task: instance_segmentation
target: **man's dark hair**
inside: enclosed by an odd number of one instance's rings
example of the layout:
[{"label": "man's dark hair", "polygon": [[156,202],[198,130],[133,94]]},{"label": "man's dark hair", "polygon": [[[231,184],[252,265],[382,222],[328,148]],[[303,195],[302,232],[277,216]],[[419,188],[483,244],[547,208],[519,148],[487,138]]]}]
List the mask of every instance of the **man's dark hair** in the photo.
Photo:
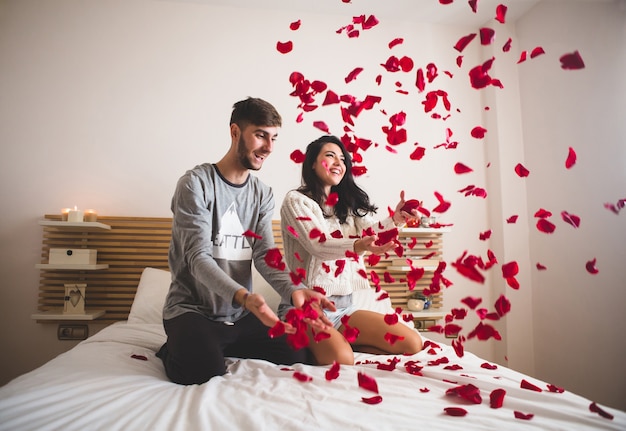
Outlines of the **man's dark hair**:
[{"label": "man's dark hair", "polygon": [[264,126],[281,127],[282,123],[281,117],[274,106],[264,100],[257,98],[248,97],[247,99],[236,102],[233,106],[233,110],[231,115],[230,124],[237,124],[240,129],[244,129],[247,125],[252,124],[256,126]]}]

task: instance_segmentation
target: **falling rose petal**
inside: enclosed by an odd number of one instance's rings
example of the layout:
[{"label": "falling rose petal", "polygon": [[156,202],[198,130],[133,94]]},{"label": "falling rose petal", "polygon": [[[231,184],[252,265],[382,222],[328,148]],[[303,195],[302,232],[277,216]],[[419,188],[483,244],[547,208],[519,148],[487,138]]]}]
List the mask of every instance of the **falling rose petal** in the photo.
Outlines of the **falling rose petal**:
[{"label": "falling rose petal", "polygon": [[298,150],[294,150],[290,155],[290,159],[296,163],[303,163],[305,159],[305,155],[303,154],[301,150],[297,149]]},{"label": "falling rose petal", "polygon": [[482,302],[482,298],[468,296],[462,299],[461,302],[467,305],[470,309],[474,309]]},{"label": "falling rose petal", "polygon": [[590,411],[598,414],[602,417],[611,420],[615,419],[613,415],[607,412],[600,407],[598,406],[596,402],[592,402],[589,407]]},{"label": "falling rose petal", "polygon": [[267,265],[272,268],[277,269],[281,271],[285,270],[286,264],[282,260],[282,255],[279,248],[269,249],[264,258]]},{"label": "falling rose petal", "polygon": [[467,166],[462,163],[459,162],[455,164],[454,169],[454,170],[456,174],[461,174],[473,172],[473,169]]},{"label": "falling rose petal", "polygon": [[520,386],[521,388],[538,392],[543,392],[542,389],[526,380],[527,379],[522,379]]},{"label": "falling rose petal", "polygon": [[600,271],[596,268],[596,258],[594,258],[586,263],[586,270],[591,274],[596,274]]},{"label": "falling rose petal", "polygon": [[548,268],[542,264],[538,262],[536,265],[537,270],[545,270]]},{"label": "falling rose petal", "polygon": [[496,15],[495,19],[499,22],[503,24],[505,23],[505,18],[507,10],[507,6],[503,4],[499,4],[496,8]]},{"label": "falling rose petal", "polygon": [[488,240],[491,236],[492,232],[491,230],[488,230],[479,234],[479,240],[484,241]]},{"label": "falling rose petal", "polygon": [[359,371],[358,374],[358,384],[361,388],[378,394],[378,387],[375,379],[372,377],[364,373]]},{"label": "falling rose petal", "polygon": [[484,27],[480,29],[480,35],[481,45],[489,45],[494,41],[495,37],[495,31],[490,28]]},{"label": "falling rose petal", "polygon": [[387,333],[384,336],[385,341],[391,345],[393,345],[398,341],[404,340],[404,337],[396,335],[397,334]]},{"label": "falling rose petal", "polygon": [[339,377],[340,365],[337,361],[334,361],[332,365],[325,373],[325,379],[328,381],[334,380],[338,378]]},{"label": "falling rose petal", "polygon": [[313,126],[322,131],[328,134],[329,133],[329,129],[327,125],[324,121],[314,121],[313,124]]},{"label": "falling rose petal", "polygon": [[398,232],[399,233],[397,228],[393,228],[386,231],[378,232],[377,234],[378,238],[375,242],[376,245],[383,245],[395,240],[398,236]]},{"label": "falling rose petal", "polygon": [[529,173],[530,173],[528,169],[524,167],[521,163],[518,163],[515,167],[515,171],[517,175],[521,178],[528,177]]},{"label": "falling rose petal", "polygon": [[299,29],[301,25],[301,20],[299,20],[292,22],[290,25],[290,29],[294,31]]},{"label": "falling rose petal", "polygon": [[464,346],[462,341],[458,339],[454,339],[451,344],[456,354],[461,359],[464,355]]},{"label": "falling rose petal", "polygon": [[585,67],[583,60],[578,51],[574,51],[576,52],[565,54],[560,57],[561,68],[565,70],[574,70],[581,69]]},{"label": "falling rose petal", "polygon": [[565,164],[566,169],[570,169],[575,165],[577,158],[577,157],[576,153],[572,147],[569,147],[568,154]]},{"label": "falling rose petal", "polygon": [[426,149],[424,147],[418,146],[417,146],[413,152],[409,156],[411,160],[420,160],[424,157]]},{"label": "falling rose petal", "polygon": [[296,371],[293,373],[293,377],[297,380],[301,382],[308,382],[313,380],[313,378],[312,377],[298,371]]},{"label": "falling rose petal", "polygon": [[497,299],[495,303],[495,307],[497,314],[501,317],[508,313],[511,309],[511,305],[509,300],[508,300],[502,293],[498,299]]},{"label": "falling rose petal", "polygon": [[357,77],[363,70],[363,68],[361,67],[357,67],[351,71],[345,78],[345,83],[348,83],[352,81],[357,78]]},{"label": "falling rose petal", "polygon": [[554,224],[547,220],[543,218],[542,218],[537,221],[537,222],[536,226],[539,231],[544,233],[549,234],[553,233],[556,227]]},{"label": "falling rose petal", "polygon": [[562,211],[561,214],[563,220],[571,225],[575,228],[579,228],[580,224],[580,217],[577,216],[573,214],[571,214],[566,211]]},{"label": "falling rose petal", "polygon": [[536,47],[531,51],[530,58],[532,59],[540,55],[545,54],[545,52],[543,48],[539,46],[537,47]]},{"label": "falling rose petal", "polygon": [[512,40],[510,37],[504,45],[503,44],[502,51],[505,52],[509,52],[511,48],[512,44]]},{"label": "falling rose petal", "polygon": [[510,262],[502,265],[502,270],[503,278],[506,278],[513,277],[519,273],[519,267],[517,262],[516,261],[512,261]]},{"label": "falling rose petal", "polygon": [[477,139],[481,139],[484,138],[485,135],[487,131],[488,130],[480,126],[477,126],[473,128],[471,132],[471,136]]},{"label": "falling rose petal", "polygon": [[133,354],[130,357],[134,359],[145,361],[148,361],[148,359],[145,355]]},{"label": "falling rose petal", "polygon": [[337,192],[331,192],[328,196],[325,202],[326,205],[330,206],[334,206],[338,203],[339,197]]},{"label": "falling rose petal", "polygon": [[493,338],[497,340],[501,340],[501,336],[497,330],[493,326],[484,323],[480,321],[474,330],[468,334],[468,339],[475,337],[482,341],[485,341],[491,338]]},{"label": "falling rose petal", "polygon": [[282,42],[278,41],[276,45],[276,48],[280,53],[285,54],[290,52],[293,48],[293,43],[292,41]]},{"label": "falling rose petal", "polygon": [[481,89],[493,84],[496,83],[495,81],[488,73],[492,66],[493,62],[496,59],[493,57],[486,61],[481,65],[476,66],[470,70],[469,74],[471,86],[476,89]]},{"label": "falling rose petal", "polygon": [[515,418],[523,420],[529,420],[533,418],[535,416],[532,413],[526,414],[519,411],[514,411],[514,414]]},{"label": "falling rose petal", "polygon": [[394,38],[388,45],[389,49],[391,49],[395,46],[403,43],[404,41],[404,39],[402,38]]},{"label": "falling rose petal", "polygon": [[298,238],[299,236],[298,234],[292,226],[287,226],[287,230],[295,237]]},{"label": "falling rose petal", "polygon": [[477,35],[477,33],[472,33],[465,36],[463,37],[458,40],[454,47],[457,51],[462,52],[465,48]]},{"label": "falling rose petal", "polygon": [[384,320],[387,325],[393,325],[397,324],[399,320],[398,318],[398,314],[394,313],[389,313],[391,314],[385,314],[384,316]]},{"label": "falling rose petal", "polygon": [[249,237],[257,239],[262,239],[262,236],[259,235],[249,230],[246,230],[242,235],[245,237]]},{"label": "falling rose petal", "polygon": [[513,215],[506,219],[506,222],[509,224],[515,224],[518,218],[518,215]]},{"label": "falling rose petal", "polygon": [[438,192],[435,191],[434,193],[439,203],[439,205],[432,210],[434,212],[443,213],[447,211],[450,207],[451,203],[444,200],[442,195]]},{"label": "falling rose petal", "polygon": [[460,417],[467,415],[467,411],[465,409],[458,407],[447,407],[443,409],[446,415]]},{"label": "falling rose petal", "polygon": [[362,397],[362,402],[366,403],[367,404],[373,405],[381,403],[383,399],[382,396],[378,395],[371,397]]},{"label": "falling rose petal", "polygon": [[473,13],[477,13],[478,1],[479,0],[468,0],[468,3],[470,7],[473,12]]},{"label": "falling rose petal", "polygon": [[353,176],[357,177],[365,174],[366,172],[367,174],[367,168],[364,166],[352,166],[351,173],[352,171]]},{"label": "falling rose petal", "polygon": [[334,92],[331,90],[327,90],[325,98],[322,104],[322,106],[326,106],[332,104],[336,104],[340,102],[339,96]]}]

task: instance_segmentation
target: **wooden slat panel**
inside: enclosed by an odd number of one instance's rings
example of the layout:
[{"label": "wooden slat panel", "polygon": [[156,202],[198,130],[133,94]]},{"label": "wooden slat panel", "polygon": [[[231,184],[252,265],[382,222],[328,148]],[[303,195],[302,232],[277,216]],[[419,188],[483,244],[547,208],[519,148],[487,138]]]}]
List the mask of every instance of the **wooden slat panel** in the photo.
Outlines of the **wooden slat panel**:
[{"label": "wooden slat panel", "polygon": [[[98,263],[109,264],[109,269],[92,271],[58,270],[42,269],[40,278],[38,311],[42,312],[63,306],[64,283],[87,283],[86,302],[88,308],[105,309],[107,313],[96,321],[107,323],[127,319],[142,271],[148,266],[168,270],[168,252],[171,233],[171,218],[142,217],[99,216],[97,221],[111,226],[111,230],[91,230],[85,232],[53,226],[43,226],[41,263],[47,263],[50,248],[84,248],[97,249]],[[395,254],[380,261],[375,267],[367,267],[368,272],[373,271],[379,275],[381,287],[389,293],[393,306],[405,308],[407,300],[411,295],[422,290],[430,285],[433,275],[432,271],[426,271],[423,277],[416,284],[414,290],[410,291],[406,282],[406,272],[388,268],[399,259]],[[404,247],[403,258],[418,259],[425,257],[435,260],[442,259],[442,233],[411,233],[405,234],[401,233],[400,240]],[[284,250],[279,220],[274,220],[272,228],[277,246],[284,255]],[[433,309],[442,307],[443,299],[441,293],[433,296]],[[388,272],[396,280],[392,283],[384,283],[384,272]],[[60,215],[46,215],[45,220],[60,221]]]}]

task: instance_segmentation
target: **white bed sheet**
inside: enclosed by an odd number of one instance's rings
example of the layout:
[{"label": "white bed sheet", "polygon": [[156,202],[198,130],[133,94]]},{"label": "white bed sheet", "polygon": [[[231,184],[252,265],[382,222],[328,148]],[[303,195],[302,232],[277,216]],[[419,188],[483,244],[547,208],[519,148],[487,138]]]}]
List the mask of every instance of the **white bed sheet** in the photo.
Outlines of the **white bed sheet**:
[{"label": "white bed sheet", "polygon": [[[446,430],[470,429],[503,430],[626,430],[626,412],[600,406],[615,417],[607,420],[589,410],[590,400],[566,391],[562,393],[549,392],[545,383],[500,366],[494,370],[481,368],[485,361],[469,352],[459,359],[450,346],[442,345],[433,351],[428,349],[410,357],[402,356],[394,371],[378,370],[376,362],[384,362],[395,357],[357,354],[357,366],[341,366],[339,378],[329,381],[324,378],[328,368],[298,364],[290,368],[258,360],[229,360],[228,373],[203,385],[181,386],[167,381],[161,361],[154,354],[166,338],[161,325],[120,322],[110,326],[39,368],[13,380],[0,389],[0,430],[242,430],[398,430],[421,429]],[[482,404],[472,404],[457,396],[445,395],[448,389],[470,383],[480,388]],[[375,379],[382,402],[371,406],[361,400],[377,395],[358,386],[359,371]],[[498,387],[506,390],[503,407],[495,409],[489,407],[489,394]],[[423,376],[410,375],[402,365],[410,360],[421,362]],[[463,417],[447,416],[444,407],[463,407],[468,413]],[[537,392],[519,387],[523,378],[545,390]],[[294,378],[294,370],[310,376],[312,381],[302,382]],[[514,411],[535,414],[530,420],[515,419]],[[443,357],[449,358],[449,364],[427,365]],[[444,368],[456,363],[463,368],[453,371]],[[144,356],[147,360],[135,359],[133,355]]]}]

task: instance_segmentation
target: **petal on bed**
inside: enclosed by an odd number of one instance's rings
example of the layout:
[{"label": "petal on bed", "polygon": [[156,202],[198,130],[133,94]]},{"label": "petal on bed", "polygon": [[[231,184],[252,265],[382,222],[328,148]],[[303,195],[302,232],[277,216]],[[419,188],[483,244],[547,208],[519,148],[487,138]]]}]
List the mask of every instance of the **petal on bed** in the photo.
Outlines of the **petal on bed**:
[{"label": "petal on bed", "polygon": [[308,382],[313,380],[314,379],[310,376],[304,373],[297,371],[296,370],[293,374],[293,377],[301,382]]},{"label": "petal on bed", "polygon": [[338,378],[339,377],[340,365],[337,361],[334,361],[332,365],[325,373],[325,379],[328,381],[334,380]]},{"label": "petal on bed", "polygon": [[534,414],[530,413],[526,414],[519,411],[514,411],[514,414],[515,418],[523,420],[529,420],[533,418],[534,416]]},{"label": "petal on bed", "polygon": [[371,397],[362,397],[362,402],[372,405],[381,403],[383,399],[382,396],[378,395]]},{"label": "petal on bed", "polygon": [[611,420],[615,419],[613,415],[607,412],[600,407],[598,406],[596,402],[592,402],[589,406],[590,411],[598,414],[602,417]]},{"label": "petal on bed", "polygon": [[530,382],[525,379],[522,379],[520,386],[521,388],[538,392],[542,392],[543,390],[537,386]]},{"label": "petal on bed", "polygon": [[458,407],[447,407],[443,409],[445,413],[450,416],[454,416],[459,417],[464,416],[468,413],[465,409]]}]

